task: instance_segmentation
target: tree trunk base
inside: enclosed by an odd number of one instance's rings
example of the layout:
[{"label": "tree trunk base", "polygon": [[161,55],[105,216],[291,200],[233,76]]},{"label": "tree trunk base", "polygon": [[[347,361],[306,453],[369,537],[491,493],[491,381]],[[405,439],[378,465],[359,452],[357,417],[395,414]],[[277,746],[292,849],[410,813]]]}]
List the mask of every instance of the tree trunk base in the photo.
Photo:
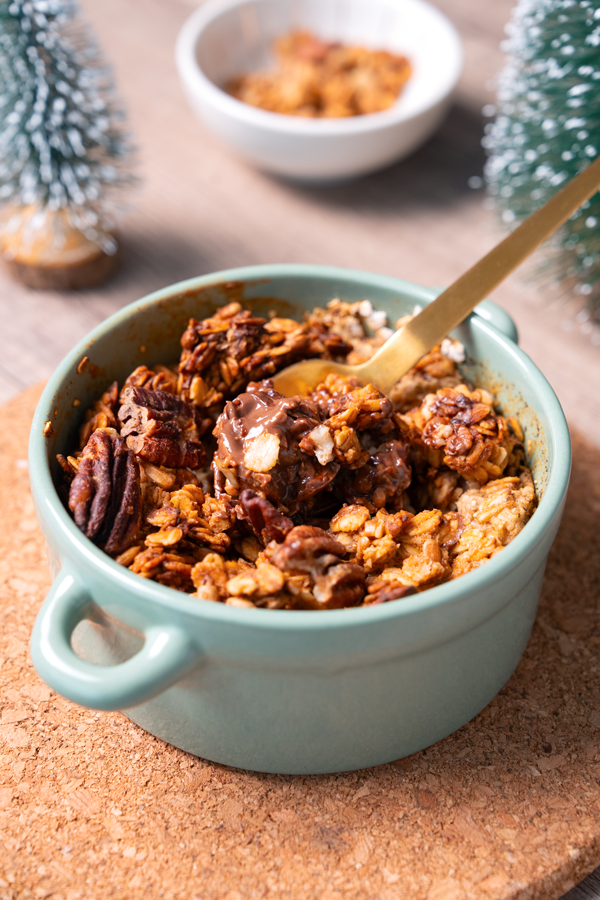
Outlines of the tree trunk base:
[{"label": "tree trunk base", "polygon": [[38,264],[2,257],[4,267],[14,278],[30,288],[44,290],[81,290],[97,286],[111,276],[118,264],[120,256],[120,248],[114,255],[108,255],[98,247],[96,253],[88,258],[73,264]]}]

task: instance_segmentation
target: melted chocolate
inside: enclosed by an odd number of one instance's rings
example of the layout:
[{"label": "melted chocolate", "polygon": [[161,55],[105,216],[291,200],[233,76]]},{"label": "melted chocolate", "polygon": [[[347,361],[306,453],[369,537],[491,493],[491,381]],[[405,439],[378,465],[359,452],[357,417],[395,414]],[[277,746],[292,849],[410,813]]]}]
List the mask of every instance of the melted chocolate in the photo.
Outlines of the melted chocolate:
[{"label": "melted chocolate", "polygon": [[276,435],[280,441],[280,456],[285,450],[291,436],[298,441],[320,423],[317,411],[300,397],[286,398],[273,389],[267,380],[259,385],[251,384],[248,391],[227,402],[223,413],[218,420],[214,432],[218,442],[218,451],[220,459],[230,461],[237,465],[244,463],[246,443],[266,432]]},{"label": "melted chocolate", "polygon": [[[240,490],[252,490],[262,495],[288,514],[299,512],[314,495],[327,488],[339,469],[339,464],[333,463],[323,466],[313,457],[303,453],[299,447],[301,439],[321,423],[318,411],[315,405],[301,397],[286,398],[274,390],[271,382],[266,380],[260,383],[249,385],[249,390],[226,404],[224,411],[218,420],[214,432],[217,439],[217,458],[219,465],[234,472]],[[274,434],[279,440],[278,456],[274,465],[265,472],[252,472],[246,467],[248,445],[263,433]],[[218,492],[223,480],[217,477],[215,484]]]}]

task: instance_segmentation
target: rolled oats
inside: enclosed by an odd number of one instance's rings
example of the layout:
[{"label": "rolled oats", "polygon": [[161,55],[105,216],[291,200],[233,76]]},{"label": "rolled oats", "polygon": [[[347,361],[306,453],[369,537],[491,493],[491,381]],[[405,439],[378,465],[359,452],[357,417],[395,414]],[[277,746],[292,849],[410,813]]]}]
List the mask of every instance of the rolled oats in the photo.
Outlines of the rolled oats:
[{"label": "rolled oats", "polygon": [[423,357],[386,397],[372,385],[359,386],[356,379],[331,374],[307,397],[283,398],[266,376],[307,355],[363,361],[387,338],[387,319],[366,300],[351,304],[336,299],[299,322],[279,317],[262,320],[234,302],[203,321],[192,320],[183,336],[179,368],[159,365],[135,368],[120,390],[115,381],[87,411],[80,434],[81,449],[57,458],[69,489],[69,508],[83,533],[134,573],[205,600],[237,607],[273,609],[327,609],[392,602],[463,575],[492,558],[519,533],[535,510],[535,491],[523,450],[524,433],[517,419],[496,414],[492,393],[463,384],[456,363],[465,357],[462,345],[448,339]]}]

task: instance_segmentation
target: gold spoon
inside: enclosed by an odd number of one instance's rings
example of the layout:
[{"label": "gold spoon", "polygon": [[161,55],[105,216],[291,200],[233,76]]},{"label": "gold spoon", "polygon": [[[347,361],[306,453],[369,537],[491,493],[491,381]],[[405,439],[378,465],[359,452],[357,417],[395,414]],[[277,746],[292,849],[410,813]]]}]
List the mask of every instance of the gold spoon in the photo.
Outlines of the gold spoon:
[{"label": "gold spoon", "polygon": [[273,377],[275,389],[285,396],[306,395],[331,372],[348,376],[355,376],[361,384],[372,383],[386,394],[393,386],[419,359],[463,321],[468,314],[529,255],[556,230],[600,187],[600,156],[543,206],[527,218],[524,222],[398,331],[365,363],[355,366],[318,359],[307,360],[288,367]]}]

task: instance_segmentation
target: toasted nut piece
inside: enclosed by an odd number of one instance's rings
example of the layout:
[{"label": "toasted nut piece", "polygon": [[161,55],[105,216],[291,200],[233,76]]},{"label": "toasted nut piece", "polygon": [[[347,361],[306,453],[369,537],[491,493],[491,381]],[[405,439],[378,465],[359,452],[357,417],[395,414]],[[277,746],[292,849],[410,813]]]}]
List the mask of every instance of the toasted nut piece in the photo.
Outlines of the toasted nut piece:
[{"label": "toasted nut piece", "polygon": [[244,465],[251,471],[258,473],[266,473],[276,465],[279,456],[280,438],[276,435],[269,432],[264,432],[246,444],[244,455]]},{"label": "toasted nut piece", "polygon": [[334,442],[330,431],[325,424],[321,424],[315,428],[308,434],[306,439],[312,442],[316,458],[321,465],[325,465],[332,461],[334,457]]},{"label": "toasted nut piece", "polygon": [[366,507],[356,504],[343,507],[331,520],[330,529],[333,533],[343,532],[351,532],[359,530],[370,517],[369,511]]},{"label": "toasted nut piece", "polygon": [[274,594],[283,588],[285,581],[284,576],[280,569],[268,563],[258,564],[256,571],[256,578],[258,582],[259,590],[261,595],[267,595]]},{"label": "toasted nut piece", "polygon": [[345,460],[348,465],[359,462],[365,462],[369,455],[363,452],[357,435],[353,428],[343,425],[335,432],[335,447],[342,453]]},{"label": "toasted nut piece", "polygon": [[224,604],[232,606],[239,607],[256,608],[254,603],[248,600],[245,600],[239,597],[228,597]]},{"label": "toasted nut piece", "polygon": [[226,585],[227,590],[231,596],[245,595],[247,596],[256,593],[258,589],[258,584],[254,574],[249,572],[248,574],[240,574],[229,580]]},{"label": "toasted nut piece", "polygon": [[203,580],[198,583],[196,591],[196,595],[198,598],[212,602],[219,602],[219,594],[216,586],[209,576],[204,576]]}]

